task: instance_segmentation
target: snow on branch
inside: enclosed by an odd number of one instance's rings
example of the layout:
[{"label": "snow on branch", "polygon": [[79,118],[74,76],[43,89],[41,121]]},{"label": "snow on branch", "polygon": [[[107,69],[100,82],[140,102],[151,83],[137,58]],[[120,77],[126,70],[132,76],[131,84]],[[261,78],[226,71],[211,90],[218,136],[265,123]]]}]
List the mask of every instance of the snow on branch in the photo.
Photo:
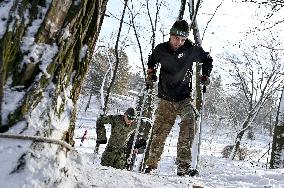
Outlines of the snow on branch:
[{"label": "snow on branch", "polygon": [[22,135],[14,134],[0,134],[0,138],[18,139],[23,140],[28,140],[40,142],[49,143],[60,145],[68,149],[69,150],[75,150],[74,147],[73,147],[69,144],[63,141],[55,139],[45,137],[35,136]]}]

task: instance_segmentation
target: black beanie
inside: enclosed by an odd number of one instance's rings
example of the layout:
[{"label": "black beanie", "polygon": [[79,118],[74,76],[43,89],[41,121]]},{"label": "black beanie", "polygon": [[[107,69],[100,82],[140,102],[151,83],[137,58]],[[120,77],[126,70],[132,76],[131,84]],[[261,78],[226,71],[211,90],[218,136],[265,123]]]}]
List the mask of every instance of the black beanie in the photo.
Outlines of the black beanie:
[{"label": "black beanie", "polygon": [[125,113],[127,115],[128,119],[131,119],[132,120],[136,118],[135,110],[132,108],[128,108]]},{"label": "black beanie", "polygon": [[184,20],[179,20],[175,22],[170,30],[170,34],[176,35],[179,36],[188,37],[189,35],[189,27],[188,23]]}]

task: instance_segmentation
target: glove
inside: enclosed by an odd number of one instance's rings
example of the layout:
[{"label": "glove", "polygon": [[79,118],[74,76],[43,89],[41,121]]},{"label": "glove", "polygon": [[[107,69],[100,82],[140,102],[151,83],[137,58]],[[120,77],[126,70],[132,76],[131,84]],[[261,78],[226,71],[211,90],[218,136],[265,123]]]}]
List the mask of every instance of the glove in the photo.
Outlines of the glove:
[{"label": "glove", "polygon": [[156,82],[157,81],[157,77],[155,73],[155,70],[152,69],[148,69],[147,72],[148,76],[147,74],[146,83],[146,89],[153,89],[153,82]]},{"label": "glove", "polygon": [[136,147],[133,151],[133,154],[138,154],[139,152],[139,151]]},{"label": "glove", "polygon": [[7,125],[2,125],[4,126],[0,126],[0,133],[4,133],[8,131],[9,130],[9,126]]},{"label": "glove", "polygon": [[145,148],[147,144],[147,141],[145,139],[141,138],[142,139],[139,139],[137,144],[137,148]]},{"label": "glove", "polygon": [[99,144],[106,144],[107,142],[107,140],[97,140],[96,143]]},{"label": "glove", "polygon": [[201,84],[206,86],[210,84],[210,80],[208,76],[206,75],[202,75],[201,78]]}]

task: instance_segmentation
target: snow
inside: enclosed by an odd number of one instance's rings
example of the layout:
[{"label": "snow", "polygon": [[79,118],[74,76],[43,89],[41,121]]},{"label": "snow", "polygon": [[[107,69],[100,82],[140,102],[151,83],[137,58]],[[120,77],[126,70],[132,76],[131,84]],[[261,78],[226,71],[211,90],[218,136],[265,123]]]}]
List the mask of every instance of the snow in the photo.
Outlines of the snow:
[{"label": "snow", "polygon": [[[82,98],[78,104],[79,111],[74,138],[76,138],[75,151],[68,152],[66,156],[62,154],[57,158],[53,155],[53,151],[56,147],[51,143],[49,149],[45,148],[39,155],[30,149],[30,141],[6,139],[0,137],[0,156],[1,172],[0,181],[2,187],[46,187],[46,182],[49,187],[53,187],[47,182],[55,182],[59,183],[55,187],[145,187],[189,187],[196,185],[207,187],[227,187],[234,188],[245,187],[260,188],[267,187],[284,188],[284,169],[266,169],[267,162],[269,155],[265,154],[268,149],[268,145],[271,141],[271,137],[267,135],[258,134],[255,140],[242,139],[242,146],[248,148],[249,152],[246,159],[241,161],[237,160],[233,161],[222,157],[221,152],[224,146],[232,144],[234,140],[234,135],[225,133],[231,132],[224,124],[214,128],[212,120],[206,118],[203,127],[204,132],[202,137],[201,154],[199,166],[200,175],[196,177],[177,177],[175,164],[177,137],[179,129],[178,125],[179,119],[177,118],[175,125],[169,135],[156,175],[148,175],[137,172],[137,165],[134,172],[106,167],[100,165],[100,157],[106,145],[102,145],[99,150],[99,154],[96,157],[93,152],[96,138],[95,129],[96,120],[99,114],[99,100],[95,97],[93,97],[90,104],[90,108],[85,112],[85,106],[88,97]],[[135,100],[130,97],[116,95],[111,97],[111,102],[112,110],[108,114],[121,114],[129,107],[135,105]],[[18,160],[25,151],[29,151],[26,156],[30,159],[23,172],[10,174]],[[29,125],[35,125],[34,128],[39,126],[37,119],[43,108],[44,103],[36,108],[29,121]],[[15,133],[19,132],[26,125],[23,123],[8,131]],[[86,139],[81,145],[81,138],[85,130],[89,130]],[[107,125],[107,136],[109,139],[111,127]],[[26,133],[33,133],[32,128]],[[30,158],[36,154],[36,157]]]},{"label": "snow", "polygon": [[282,93],[280,100],[279,108],[279,112],[281,112],[279,114],[280,120],[283,124],[284,120],[284,87]]},{"label": "snow", "polygon": [[[242,139],[242,146],[250,149],[246,159],[242,161],[232,161],[228,159],[222,158],[221,152],[224,146],[234,143],[234,135],[230,134],[224,134],[231,131],[223,127],[213,127],[210,123],[211,120],[206,119],[206,123],[203,128],[204,132],[202,138],[200,166],[200,176],[192,178],[188,177],[184,178],[176,176],[176,168],[175,164],[177,137],[179,129],[178,124],[178,118],[166,142],[166,145],[157,171],[157,175],[147,175],[138,173],[136,168],[136,172],[131,172],[124,170],[118,170],[108,167],[104,167],[99,164],[101,155],[105,146],[100,147],[99,154],[96,159],[93,153],[96,137],[94,125],[99,111],[96,107],[99,102],[95,99],[93,100],[89,109],[85,112],[81,109],[78,115],[77,129],[75,133],[76,143],[76,148],[84,159],[89,165],[92,174],[98,174],[95,185],[101,187],[151,187],[155,186],[162,187],[189,187],[193,185],[199,185],[205,187],[279,187],[284,187],[284,169],[279,169],[275,170],[267,169],[267,165],[266,161],[269,157],[267,154],[260,158],[268,149],[268,144],[272,139],[267,135],[258,134],[254,141]],[[124,102],[117,98],[112,103],[120,104],[115,101],[119,101],[124,105],[119,105],[113,109],[118,109],[121,113],[128,106],[134,105],[127,103],[127,97]],[[81,139],[84,133],[84,130],[89,130],[86,139],[80,147]],[[107,137],[110,137],[110,126],[107,126]],[[117,114],[116,110],[110,112],[110,114]],[[90,115],[91,113],[93,118],[87,119]],[[81,103],[81,108],[84,109],[83,105]]]},{"label": "snow", "polygon": [[13,2],[14,1],[2,1],[0,4],[0,38],[1,40],[6,30],[9,13],[10,9],[12,8]]},{"label": "snow", "polygon": [[5,87],[3,95],[2,109],[5,109],[1,115],[2,119],[2,124],[6,124],[9,113],[14,111],[19,105],[19,103],[23,97],[25,93],[26,92],[18,91],[16,90],[21,88],[20,87],[16,88],[13,89],[15,90],[11,90],[9,86],[13,83],[12,82],[11,78],[9,78]]},{"label": "snow", "polygon": [[[33,64],[40,63],[39,68],[48,79],[50,76],[47,71],[48,64],[49,65],[52,61],[53,57],[57,54],[58,48],[56,44],[55,43],[51,45],[38,43],[35,43],[35,36],[43,20],[51,2],[47,1],[47,6],[45,7],[38,7],[39,9],[37,17],[37,19],[34,19],[30,26],[28,27],[22,42],[21,49],[24,54],[28,52],[28,54],[24,56],[24,60],[23,61],[22,66],[26,64],[32,63]],[[51,24],[53,23],[48,23]]]},{"label": "snow", "polygon": [[[109,167],[100,166],[100,157],[106,145],[102,145],[99,150],[99,154],[96,157],[93,152],[95,145],[96,134],[95,133],[95,124],[100,110],[98,97],[93,97],[90,104],[90,108],[85,112],[85,107],[88,97],[81,97],[78,104],[79,112],[75,132],[75,151],[68,152],[66,156],[62,154],[56,158],[54,155],[55,144],[51,144],[49,149],[45,149],[39,153],[33,152],[30,148],[31,141],[17,140],[0,138],[0,156],[1,172],[0,181],[2,187],[46,187],[46,183],[50,187],[141,187],[189,187],[196,185],[207,187],[229,187],[233,188],[246,187],[260,188],[267,187],[284,188],[284,169],[267,169],[266,166],[269,155],[265,154],[271,141],[271,137],[258,133],[255,140],[242,139],[242,146],[248,147],[249,152],[246,159],[241,161],[222,158],[221,153],[223,147],[233,143],[234,139],[234,135],[230,134],[225,134],[232,132],[224,124],[214,128],[213,120],[204,118],[202,143],[201,148],[201,154],[199,167],[200,175],[196,177],[177,177],[175,162],[177,137],[179,129],[178,124],[178,118],[166,142],[166,146],[163,153],[156,175],[148,175],[137,172],[137,166],[135,167],[136,171],[119,170]],[[107,113],[112,114],[121,114],[129,107],[135,105],[135,98],[131,97],[114,95],[110,98],[112,110]],[[25,151],[28,151],[26,157],[30,159],[25,168],[21,173],[10,173],[16,165],[17,161]],[[29,124],[34,125],[34,130],[37,126],[37,120],[48,100],[37,107],[30,117]],[[26,125],[18,125],[9,131],[16,133],[23,129]],[[81,139],[86,129],[89,130],[86,139],[80,147]],[[53,122],[55,128],[60,128],[62,121],[57,121]],[[111,127],[107,125],[107,136],[109,139]],[[49,182],[57,182],[56,186],[47,183]],[[33,130],[29,129],[26,133],[32,134]]]},{"label": "snow", "polygon": [[79,62],[80,61],[81,62],[84,57],[85,59],[86,53],[87,55],[88,46],[86,45],[84,45],[80,52]]},{"label": "snow", "polygon": [[62,34],[63,32],[62,37],[63,41],[64,40],[68,39],[71,35],[70,30],[69,32],[69,27],[68,25],[65,29],[64,27]]},{"label": "snow", "polygon": [[44,19],[45,15],[46,14],[50,4],[50,1],[49,3],[47,2],[48,3],[46,7],[40,7],[39,5],[39,10],[38,12],[37,19],[34,19],[30,26],[28,27],[24,37],[22,38],[24,39],[22,44],[21,49],[24,53],[25,52],[29,51],[31,47],[34,43],[35,38],[34,38],[40,26]]},{"label": "snow", "polygon": [[53,58],[57,53],[58,52],[58,48],[56,44],[54,43],[53,45],[41,44],[35,44],[31,46],[30,47],[30,53],[26,56],[24,58],[24,62],[29,63],[40,63],[39,67],[46,77],[49,78],[50,76],[48,72],[47,71],[48,65],[52,62]]},{"label": "snow", "polygon": [[[76,151],[58,152],[58,147],[54,144],[42,143],[35,146],[31,141],[14,139],[0,138],[0,187],[26,188],[35,187],[58,187],[62,188],[79,187],[188,187],[199,185],[205,187],[243,187],[262,188],[267,187],[284,188],[284,169],[267,169],[267,161],[269,161],[268,148],[271,138],[267,135],[257,134],[254,141],[243,139],[241,145],[248,149],[247,159],[241,161],[222,158],[221,152],[224,146],[232,144],[235,136],[227,126],[215,127],[212,119],[204,119],[200,162],[199,167],[200,175],[196,177],[177,177],[175,163],[178,129],[177,120],[166,142],[166,146],[156,175],[148,175],[137,172],[137,165],[134,172],[100,166],[100,158],[105,146],[101,146],[97,157],[93,153],[96,138],[95,129],[96,120],[101,111],[99,100],[93,97],[89,108],[85,113],[84,109],[87,99],[82,96],[78,105],[79,111],[75,134],[76,141],[75,146]],[[25,121],[18,122],[8,133],[31,135],[35,135],[40,127],[44,127],[45,116],[49,116],[52,120],[50,130],[52,130],[51,138],[60,139],[69,125],[70,114],[73,108],[70,96],[71,86],[57,98],[57,107],[49,111],[45,111],[51,100],[48,93],[43,93],[43,99],[27,117]],[[46,69],[58,50],[57,45],[35,44],[34,36],[43,20],[51,1],[47,1],[48,5],[40,9],[38,18],[32,22],[27,31],[21,47],[22,52],[28,52],[23,63],[40,63],[40,68],[45,75],[49,76]],[[220,40],[218,44],[227,42],[232,39],[236,41],[241,37],[239,29],[243,29],[252,23],[245,17],[234,18],[230,16],[232,10],[241,17],[236,7],[231,4],[231,9],[226,12],[229,16],[225,19],[224,14],[214,21],[217,22],[223,19],[225,24],[221,26],[215,23],[213,28],[207,30],[210,35],[205,38],[204,45],[206,49],[211,48],[211,44],[216,44],[216,40]],[[11,90],[4,88],[4,96],[2,106],[2,123],[6,123],[8,114],[16,108],[24,93],[17,89]],[[112,95],[111,100],[111,110],[107,113],[112,114],[122,113],[129,107],[135,105],[136,98]],[[2,38],[7,27],[8,14],[14,1],[0,1],[0,39]],[[54,115],[60,108],[63,101],[68,101],[60,118]],[[218,54],[221,50],[225,51],[223,44],[218,47],[213,47],[212,55]],[[87,138],[80,147],[81,138],[87,128],[88,132]],[[63,39],[67,39],[70,34],[67,28],[63,34]],[[175,17],[172,14],[166,25],[171,24]],[[110,136],[111,127],[107,124],[107,137]],[[28,24],[28,12],[25,12],[25,23]],[[26,160],[18,160],[24,158],[28,159],[25,164],[25,168],[20,168]],[[237,21],[244,20],[241,25],[237,26]],[[84,56],[86,48],[82,48],[82,57]],[[14,172],[17,165],[21,171]],[[54,86],[50,84],[50,90],[54,90]],[[74,4],[78,4],[82,1],[78,0]],[[245,11],[250,12],[250,6]],[[207,23],[202,20],[198,23]],[[232,21],[235,27],[232,29]],[[119,9],[118,5],[113,8]],[[109,27],[114,25],[108,23]],[[134,57],[132,61],[136,61]]]}]

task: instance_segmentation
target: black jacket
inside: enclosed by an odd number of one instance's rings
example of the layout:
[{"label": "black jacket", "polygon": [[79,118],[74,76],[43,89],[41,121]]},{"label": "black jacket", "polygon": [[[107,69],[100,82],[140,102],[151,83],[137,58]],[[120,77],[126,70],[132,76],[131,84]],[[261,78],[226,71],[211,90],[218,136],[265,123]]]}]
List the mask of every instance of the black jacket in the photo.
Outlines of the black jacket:
[{"label": "black jacket", "polygon": [[156,70],[159,62],[161,66],[159,78],[158,89],[158,97],[161,98],[172,101],[180,101],[190,97],[191,89],[192,70],[193,62],[198,62],[202,63],[202,74],[209,76],[213,66],[212,65],[213,60],[207,51],[206,53],[202,48],[195,45],[187,39],[185,42],[185,44],[176,51],[172,50],[169,42],[165,42],[157,45],[153,52],[149,57],[148,64],[148,68]]}]

